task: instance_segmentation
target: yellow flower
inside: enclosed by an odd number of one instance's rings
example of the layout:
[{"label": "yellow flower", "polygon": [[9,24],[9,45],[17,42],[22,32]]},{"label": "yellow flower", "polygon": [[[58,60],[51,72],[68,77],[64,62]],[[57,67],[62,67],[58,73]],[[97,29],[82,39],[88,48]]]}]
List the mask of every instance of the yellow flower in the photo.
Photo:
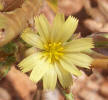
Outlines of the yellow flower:
[{"label": "yellow flower", "polygon": [[46,16],[40,15],[40,16],[35,18],[35,23],[37,30],[39,34],[36,34],[30,29],[29,28],[24,31],[21,36],[24,41],[36,48],[38,48],[39,51],[31,55],[23,60],[19,65],[23,72],[27,72],[32,70],[30,77],[31,80],[37,83],[40,79],[43,79],[43,83],[44,89],[54,89],[56,85],[57,79],[58,79],[61,84],[64,87],[62,88],[67,88],[68,86],[72,84],[72,78],[71,74],[75,75],[76,76],[80,76],[81,74],[80,70],[75,66],[77,66],[86,68],[90,68],[89,67],[93,59],[87,55],[83,53],[84,51],[89,50],[94,47],[92,39],[90,38],[73,39],[69,41],[70,38],[75,31],[77,27],[78,23],[78,20],[75,18],[71,16],[70,15],[66,21],[65,22],[64,15],[60,14],[57,14],[55,18],[52,26],[50,25],[45,17]]}]

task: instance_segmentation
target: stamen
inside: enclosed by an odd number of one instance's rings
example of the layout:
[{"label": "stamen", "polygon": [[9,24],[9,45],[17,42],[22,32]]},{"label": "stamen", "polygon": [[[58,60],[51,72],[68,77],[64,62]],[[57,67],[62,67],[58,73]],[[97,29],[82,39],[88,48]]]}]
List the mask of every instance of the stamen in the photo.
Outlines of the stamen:
[{"label": "stamen", "polygon": [[53,42],[55,43],[49,43],[44,45],[45,51],[43,52],[43,56],[47,56],[49,62],[52,63],[57,60],[59,60],[62,55],[63,57],[63,51],[64,47],[63,49],[62,44],[61,42],[57,43]]}]

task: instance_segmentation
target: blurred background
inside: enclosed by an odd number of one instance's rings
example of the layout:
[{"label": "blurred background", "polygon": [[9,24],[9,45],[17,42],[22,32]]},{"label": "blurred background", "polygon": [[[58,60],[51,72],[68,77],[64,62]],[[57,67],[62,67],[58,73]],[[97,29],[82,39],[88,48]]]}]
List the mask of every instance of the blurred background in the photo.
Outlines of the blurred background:
[{"label": "blurred background", "polygon": [[[81,37],[84,37],[90,35],[100,34],[107,33],[108,31],[108,0],[58,0],[58,4],[57,5],[59,12],[64,13],[66,18],[71,15],[79,19],[79,23],[76,33],[81,33]],[[47,92],[37,91],[37,89],[36,85],[29,80],[28,76],[24,74],[14,67],[14,65],[13,65],[8,73],[5,77],[0,80],[0,100],[65,100],[65,99],[61,92],[57,89],[54,91]],[[81,77],[77,78],[74,79],[74,82],[72,88],[71,86],[71,90],[73,94],[75,100],[108,100],[108,61],[101,59],[96,62],[95,61],[91,70],[86,70],[82,71],[83,75]],[[24,0],[0,0],[1,6],[0,4],[1,12],[3,12],[12,11],[18,8],[23,4]],[[48,19],[51,24],[52,22],[56,12],[56,3],[54,9],[48,2],[44,0],[44,2],[38,13],[38,14],[43,13]],[[108,55],[108,50],[106,49],[99,49],[98,51],[105,55]],[[41,96],[39,95],[42,94]]]}]

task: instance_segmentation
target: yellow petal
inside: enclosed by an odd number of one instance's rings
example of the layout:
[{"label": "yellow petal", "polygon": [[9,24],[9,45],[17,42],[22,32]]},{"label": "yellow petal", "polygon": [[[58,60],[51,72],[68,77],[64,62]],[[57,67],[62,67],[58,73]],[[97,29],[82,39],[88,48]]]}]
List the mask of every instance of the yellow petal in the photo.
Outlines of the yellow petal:
[{"label": "yellow petal", "polygon": [[44,89],[47,89],[54,90],[56,85],[57,80],[57,76],[54,66],[50,65],[48,70],[45,74],[43,78],[43,83]]},{"label": "yellow petal", "polygon": [[71,61],[68,57],[67,59],[63,58],[65,59],[60,60],[60,62],[63,68],[67,71],[74,75],[79,76],[83,75],[82,74]]},{"label": "yellow petal", "polygon": [[48,70],[49,68],[49,63],[44,59],[46,58],[40,58],[42,59],[38,59],[36,66],[36,67],[33,68],[33,70],[30,75],[30,79],[34,82],[37,83],[44,75]]},{"label": "yellow petal", "polygon": [[18,65],[22,71],[23,72],[27,72],[33,69],[37,64],[37,60],[39,60],[41,56],[41,54],[40,53],[36,53],[34,54],[33,54],[27,57],[18,64]]},{"label": "yellow petal", "polygon": [[93,60],[91,57],[85,54],[81,53],[73,53],[75,54],[71,53],[67,53],[69,54],[65,54],[64,58],[65,56],[65,59],[69,59],[69,62],[80,67],[89,68]]},{"label": "yellow petal", "polygon": [[40,15],[39,17],[35,17],[35,23],[37,30],[44,41],[48,40],[49,39],[50,31],[50,26],[47,19],[46,19],[44,15]]},{"label": "yellow petal", "polygon": [[64,47],[64,51],[67,52],[78,52],[88,50],[94,47],[94,46],[92,38],[83,38],[79,39],[73,40],[67,43]]},{"label": "yellow petal", "polygon": [[26,42],[31,45],[41,49],[43,49],[43,44],[39,36],[35,34],[34,33],[30,28],[26,28],[28,29],[24,29],[26,30],[22,33],[21,38]]},{"label": "yellow petal", "polygon": [[58,77],[58,78],[60,82],[64,89],[65,88],[66,88],[70,86],[71,84],[72,86],[72,77],[70,73],[63,69],[61,65],[59,64],[60,65],[56,64],[56,66],[55,66]]},{"label": "yellow petal", "polygon": [[69,40],[69,39],[75,31],[77,27],[78,23],[78,20],[74,17],[69,16],[68,18],[61,29],[61,32],[62,34],[60,38],[61,41],[64,42],[68,40]]},{"label": "yellow petal", "polygon": [[62,34],[61,32],[60,32],[63,25],[65,21],[64,15],[62,14],[57,14],[54,19],[52,28],[51,37],[51,41],[56,42],[59,40],[60,40],[60,38]]}]

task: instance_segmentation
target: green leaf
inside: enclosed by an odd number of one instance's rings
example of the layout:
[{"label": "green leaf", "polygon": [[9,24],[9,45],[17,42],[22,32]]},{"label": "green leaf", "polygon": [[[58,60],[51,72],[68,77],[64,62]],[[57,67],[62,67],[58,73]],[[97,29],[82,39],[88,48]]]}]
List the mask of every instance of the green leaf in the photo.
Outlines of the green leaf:
[{"label": "green leaf", "polygon": [[5,77],[10,69],[11,66],[16,60],[14,56],[8,56],[5,61],[0,62],[0,80]]},{"label": "green leaf", "polygon": [[16,44],[12,42],[9,43],[4,46],[0,48],[0,50],[4,51],[6,54],[11,54],[15,52],[16,48]]},{"label": "green leaf", "polygon": [[6,63],[6,65],[10,65],[13,64],[16,60],[17,59],[13,56],[8,56],[6,59],[5,65]]},{"label": "green leaf", "polygon": [[95,41],[95,47],[98,48],[108,48],[108,41]]},{"label": "green leaf", "polygon": [[98,34],[93,34],[88,37],[92,37],[96,48],[108,48],[108,33],[96,33]]}]

